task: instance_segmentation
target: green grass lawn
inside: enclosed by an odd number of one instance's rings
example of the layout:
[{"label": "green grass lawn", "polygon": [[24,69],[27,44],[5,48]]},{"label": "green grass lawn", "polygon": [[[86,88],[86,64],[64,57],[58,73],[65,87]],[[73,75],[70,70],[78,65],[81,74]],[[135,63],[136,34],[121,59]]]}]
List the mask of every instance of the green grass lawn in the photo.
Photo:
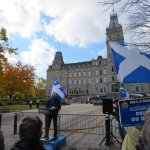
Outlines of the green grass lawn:
[{"label": "green grass lawn", "polygon": [[[10,105],[8,106],[0,106],[0,110],[4,110],[13,111],[26,110],[30,110],[30,109],[29,105]],[[32,105],[32,109],[37,109],[36,106],[37,105]],[[38,107],[43,108],[45,107],[41,105]]]}]

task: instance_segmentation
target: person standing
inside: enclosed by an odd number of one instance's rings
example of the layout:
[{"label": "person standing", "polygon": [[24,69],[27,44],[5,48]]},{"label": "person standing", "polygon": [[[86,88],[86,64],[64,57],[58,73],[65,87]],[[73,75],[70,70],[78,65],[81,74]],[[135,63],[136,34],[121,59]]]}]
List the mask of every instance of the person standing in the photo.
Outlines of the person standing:
[{"label": "person standing", "polygon": [[[46,107],[49,113],[45,114],[45,136],[41,139],[46,141],[47,140],[52,141],[57,140],[57,129],[58,131],[57,124],[58,116],[58,112],[61,108],[61,104],[58,98],[58,94],[56,93],[54,93],[50,99],[49,98],[47,105],[46,103]],[[53,120],[54,130],[54,137],[51,139],[49,139],[49,130],[51,123],[52,119]]]},{"label": "person standing", "polygon": [[39,108],[40,100],[41,99],[36,99],[37,110]]},{"label": "person standing", "polygon": [[29,102],[30,108],[31,110],[32,108],[32,106],[33,102],[31,98]]}]

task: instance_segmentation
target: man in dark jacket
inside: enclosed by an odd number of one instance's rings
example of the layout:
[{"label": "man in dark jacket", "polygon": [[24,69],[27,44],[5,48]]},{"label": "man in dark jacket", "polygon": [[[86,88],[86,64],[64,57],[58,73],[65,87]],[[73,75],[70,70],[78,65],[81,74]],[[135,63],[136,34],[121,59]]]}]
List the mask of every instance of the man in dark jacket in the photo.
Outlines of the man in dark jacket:
[{"label": "man in dark jacket", "polygon": [[10,150],[45,150],[45,148],[43,146],[42,142],[40,140],[42,133],[42,123],[41,119],[37,116],[33,117],[29,117],[29,116],[25,118],[24,118],[21,123],[19,129],[19,136],[20,140],[19,140],[12,146]]},{"label": "man in dark jacket", "polygon": [[58,94],[56,93],[55,92],[52,96],[52,98],[48,100],[48,102],[46,106],[46,107],[48,111],[47,115],[46,113],[45,116],[45,137],[44,135],[43,140],[49,140],[49,130],[51,123],[51,122],[53,118],[54,132],[54,138],[50,139],[50,141],[53,141],[57,139],[57,129],[58,131],[57,127],[58,113],[58,112],[61,108],[61,104],[58,98]]}]

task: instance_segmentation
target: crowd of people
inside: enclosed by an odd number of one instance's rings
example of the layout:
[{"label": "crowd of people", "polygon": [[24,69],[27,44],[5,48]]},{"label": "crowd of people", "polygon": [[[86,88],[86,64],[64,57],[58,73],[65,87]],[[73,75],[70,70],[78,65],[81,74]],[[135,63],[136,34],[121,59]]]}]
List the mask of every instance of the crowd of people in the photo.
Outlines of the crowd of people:
[{"label": "crowd of people", "polygon": [[[48,113],[45,113],[45,134],[43,138],[42,135],[42,124],[43,124],[41,120],[38,116],[28,116],[22,119],[22,120],[19,127],[19,140],[14,143],[10,150],[45,150],[42,141],[52,141],[57,140],[57,124],[58,112],[61,108],[61,104],[59,100],[58,99],[58,94],[54,93],[50,99],[49,99],[47,104],[46,107]],[[150,110],[148,110],[145,114],[145,121],[143,126],[130,127],[120,128],[125,131],[122,135],[122,143],[121,150],[150,150]],[[4,150],[5,149],[4,138],[2,131],[0,131],[0,150]],[[54,135],[50,140],[49,134],[49,130],[51,123],[52,119],[53,120],[54,130]],[[118,114],[118,109],[116,106],[116,118],[120,123],[119,119]]]}]

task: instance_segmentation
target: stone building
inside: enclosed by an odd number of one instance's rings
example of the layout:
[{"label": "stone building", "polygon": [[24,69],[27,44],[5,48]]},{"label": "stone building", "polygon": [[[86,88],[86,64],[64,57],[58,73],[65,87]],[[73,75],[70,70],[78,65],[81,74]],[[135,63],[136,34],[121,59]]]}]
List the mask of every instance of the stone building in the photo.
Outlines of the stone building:
[{"label": "stone building", "polygon": [[[112,94],[118,91],[118,84],[117,77],[114,71],[113,63],[110,48],[108,44],[109,40],[113,41],[117,41],[124,42],[124,38],[123,34],[122,25],[118,23],[118,18],[116,13],[112,13],[114,14],[110,15],[110,20],[109,27],[106,28],[106,36],[107,54],[107,58],[103,58],[102,56],[98,56],[97,59],[89,61],[73,63],[69,63],[69,64],[64,63],[62,53],[60,52],[56,52],[54,60],[51,66],[48,67],[47,74],[46,95],[50,95],[54,79],[59,79],[61,83],[60,83],[66,90],[69,96],[70,95],[78,96],[83,95],[87,95],[108,94]],[[150,90],[149,84],[148,83],[144,83],[142,84],[125,84],[125,88],[130,92],[128,93],[148,93]]]}]

